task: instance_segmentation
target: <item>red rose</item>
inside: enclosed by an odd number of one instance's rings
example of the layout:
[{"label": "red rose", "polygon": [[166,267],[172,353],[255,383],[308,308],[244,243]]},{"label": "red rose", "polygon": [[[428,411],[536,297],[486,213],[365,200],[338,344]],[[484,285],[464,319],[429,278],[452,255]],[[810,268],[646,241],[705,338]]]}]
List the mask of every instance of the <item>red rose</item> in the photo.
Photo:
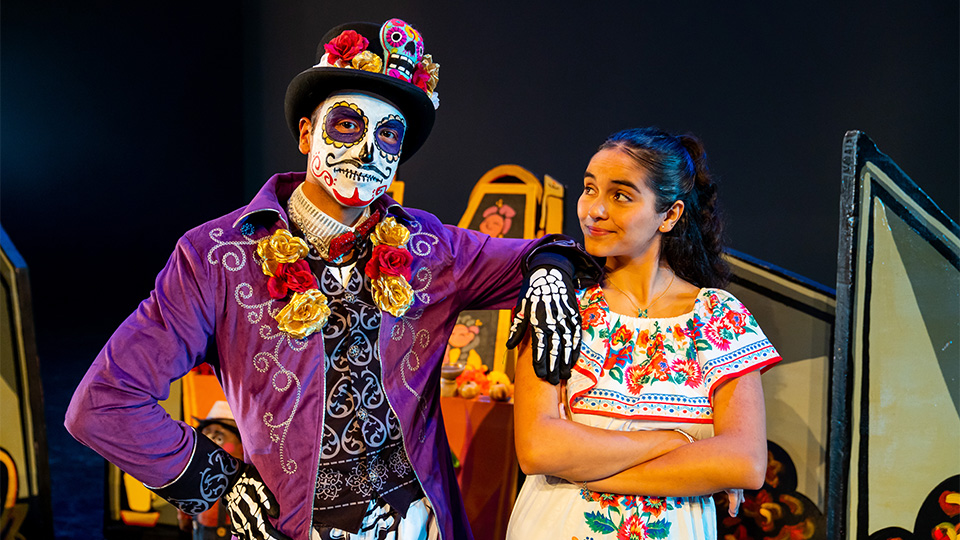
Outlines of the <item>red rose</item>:
[{"label": "red rose", "polygon": [[306,260],[301,259],[293,263],[279,263],[275,272],[275,276],[270,277],[267,284],[270,296],[276,299],[281,299],[287,296],[288,290],[296,292],[304,292],[310,289],[319,288],[315,277],[312,273]]},{"label": "red rose", "polygon": [[348,63],[359,53],[367,49],[369,41],[364,37],[352,30],[346,30],[323,47],[330,56],[328,60],[331,64],[336,64],[338,60]]},{"label": "red rose", "polygon": [[391,276],[403,276],[408,282],[411,278],[411,265],[413,258],[408,250],[382,244],[374,248],[372,255],[365,268],[366,274],[372,279],[378,279],[381,274]]},{"label": "red rose", "polygon": [[428,84],[430,79],[430,74],[419,65],[418,64],[412,76],[411,82],[425,92],[429,93],[429,88]]}]

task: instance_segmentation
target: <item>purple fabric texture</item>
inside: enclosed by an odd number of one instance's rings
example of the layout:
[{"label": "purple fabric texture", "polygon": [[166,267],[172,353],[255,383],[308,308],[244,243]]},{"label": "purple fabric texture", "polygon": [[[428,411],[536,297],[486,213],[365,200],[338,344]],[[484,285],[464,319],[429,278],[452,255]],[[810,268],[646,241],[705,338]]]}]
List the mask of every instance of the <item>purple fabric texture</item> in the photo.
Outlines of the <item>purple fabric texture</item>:
[{"label": "purple fabric texture", "polygon": [[[287,225],[284,207],[291,193],[304,179],[304,172],[273,175],[248,206],[192,229],[181,238],[150,295],[116,331],[88,371],[74,395],[66,417],[66,427],[78,439],[129,474],[152,487],[193,480],[179,477],[190,461],[196,434],[187,424],[171,419],[158,402],[168,397],[170,384],[201,362],[211,342],[217,346],[220,381],[243,436],[245,461],[255,466],[279,502],[280,518],[274,521],[280,531],[296,539],[309,539],[325,402],[323,341],[320,331],[300,341],[279,332],[271,314],[286,303],[269,297],[266,277],[254,258],[256,241]],[[379,198],[371,208],[393,216],[412,231],[408,247],[414,258],[411,284],[415,292],[415,303],[401,319],[383,311],[378,343],[386,395],[399,418],[409,459],[434,509],[445,540],[471,538],[453,470],[439,406],[439,371],[446,342],[461,309],[505,309],[514,305],[521,281],[521,261],[536,248],[558,242],[556,235],[536,241],[491,238],[485,234],[443,225],[430,213],[402,208],[386,196]],[[251,235],[240,234],[245,222],[256,226]]]}]

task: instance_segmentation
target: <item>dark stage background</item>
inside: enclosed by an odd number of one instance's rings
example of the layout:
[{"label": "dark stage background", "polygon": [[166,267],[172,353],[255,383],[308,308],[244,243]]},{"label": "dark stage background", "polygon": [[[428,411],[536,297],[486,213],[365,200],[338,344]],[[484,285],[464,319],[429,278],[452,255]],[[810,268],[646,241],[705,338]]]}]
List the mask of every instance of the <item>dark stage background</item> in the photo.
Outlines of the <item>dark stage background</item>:
[{"label": "dark stage background", "polygon": [[445,223],[459,220],[474,181],[496,164],[515,163],[568,185],[566,232],[581,239],[574,212],[582,170],[603,137],[620,128],[647,125],[696,133],[706,142],[728,217],[730,246],[833,288],[835,283],[842,136],[849,129],[865,130],[954,220],[958,215],[958,2],[833,2],[735,7],[729,4],[646,2],[416,2],[220,1],[176,3],[4,0],[0,8],[0,221],[30,265],[39,350],[43,374],[57,532],[61,538],[97,538],[102,514],[102,460],[67,436],[61,420],[73,389],[109,334],[148,292],[180,233],[244,204],[271,173],[305,168],[281,114],[285,86],[296,73],[312,64],[318,38],[337,22],[401,17],[416,25],[425,37],[426,49],[441,64],[438,120],[429,143],[398,173],[407,183],[406,204],[435,212]]}]

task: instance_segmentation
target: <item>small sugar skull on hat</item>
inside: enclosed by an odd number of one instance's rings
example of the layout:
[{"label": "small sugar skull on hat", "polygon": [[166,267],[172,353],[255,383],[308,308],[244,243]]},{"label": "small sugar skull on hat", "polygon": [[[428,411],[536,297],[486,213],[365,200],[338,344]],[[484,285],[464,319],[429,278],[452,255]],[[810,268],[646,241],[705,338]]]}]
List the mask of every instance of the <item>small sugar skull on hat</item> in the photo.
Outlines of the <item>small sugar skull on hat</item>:
[{"label": "small sugar skull on hat", "polygon": [[419,32],[401,19],[394,18],[387,21],[382,27],[380,33],[380,40],[386,56],[386,66],[385,73],[389,76],[402,79],[406,81],[411,81],[416,67],[423,58],[424,45],[423,40]]}]

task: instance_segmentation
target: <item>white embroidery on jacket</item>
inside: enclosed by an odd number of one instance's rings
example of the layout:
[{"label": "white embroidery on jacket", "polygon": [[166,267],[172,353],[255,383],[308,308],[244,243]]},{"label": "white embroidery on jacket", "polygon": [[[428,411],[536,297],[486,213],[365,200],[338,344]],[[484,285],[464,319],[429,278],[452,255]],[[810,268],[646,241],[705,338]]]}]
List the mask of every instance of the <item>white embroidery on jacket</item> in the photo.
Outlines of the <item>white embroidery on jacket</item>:
[{"label": "white embroidery on jacket", "polygon": [[[223,241],[219,238],[224,234],[223,228],[214,228],[209,233],[209,238],[216,243],[208,252],[207,259],[210,264],[215,265],[221,262],[225,269],[232,272],[236,272],[244,268],[246,263],[247,257],[242,246],[247,245],[254,245],[257,243],[252,239],[246,238],[240,241]],[[231,250],[224,254],[219,261],[214,258],[214,251],[226,246],[231,246]]]},{"label": "white embroidery on jacket", "polygon": [[[260,303],[247,303],[255,294],[255,289],[250,283],[242,282],[235,287],[234,297],[239,307],[246,312],[246,321],[252,325],[259,325],[258,332],[259,337],[266,342],[276,341],[272,351],[261,351],[253,356],[253,366],[259,373],[266,373],[273,364],[278,369],[271,375],[271,384],[275,391],[283,393],[295,387],[295,396],[293,406],[289,415],[283,422],[274,422],[274,412],[264,412],[262,419],[264,424],[269,430],[269,436],[272,442],[278,443],[280,468],[286,474],[294,474],[298,467],[296,460],[285,458],[285,441],[291,424],[298,410],[301,397],[302,387],[300,379],[279,361],[279,351],[285,343],[293,352],[301,352],[308,346],[307,340],[298,340],[278,330],[274,317],[283,306],[274,307],[275,299],[270,299]],[[222,264],[225,269],[231,272],[238,272],[244,269],[248,260],[253,260],[257,241],[251,238],[238,241],[221,241],[224,232],[222,228],[214,228],[208,234],[214,245],[208,252],[207,259],[211,265]],[[215,257],[215,251],[225,247],[230,249],[219,258]],[[248,258],[244,246],[252,246],[252,251]],[[264,318],[264,311],[271,317]]]}]

